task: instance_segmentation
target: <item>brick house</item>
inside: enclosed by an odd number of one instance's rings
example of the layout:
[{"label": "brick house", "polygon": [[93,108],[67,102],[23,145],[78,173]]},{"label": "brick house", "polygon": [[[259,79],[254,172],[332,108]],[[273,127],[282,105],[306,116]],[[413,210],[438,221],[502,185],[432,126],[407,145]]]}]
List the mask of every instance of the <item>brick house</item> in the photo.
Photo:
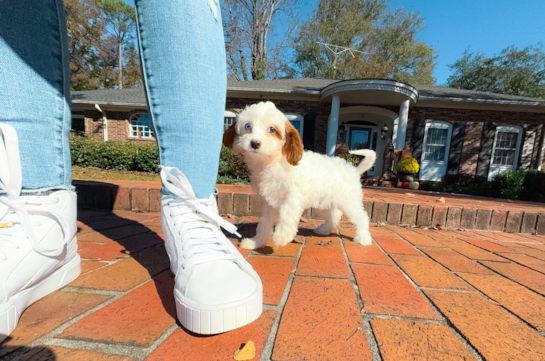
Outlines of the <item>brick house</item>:
[{"label": "brick house", "polygon": [[[382,155],[389,143],[397,150],[409,145],[421,166],[420,179],[426,181],[438,181],[446,174],[470,174],[490,179],[496,174],[512,169],[540,169],[544,166],[545,100],[499,94],[438,87],[423,86],[382,79],[347,80],[343,81],[299,78],[280,80],[237,82],[228,82],[224,128],[228,127],[236,118],[238,112],[247,105],[263,100],[273,101],[301,133],[305,148],[333,156],[337,144],[346,144],[351,148],[373,148],[378,154],[376,165],[367,175],[378,176],[382,174]],[[147,112],[143,88],[117,90],[77,91],[72,93],[73,128],[102,139],[135,142],[154,142],[153,133]],[[106,137],[104,131],[103,118],[107,118]],[[102,112],[96,109],[95,104],[99,106]]]}]

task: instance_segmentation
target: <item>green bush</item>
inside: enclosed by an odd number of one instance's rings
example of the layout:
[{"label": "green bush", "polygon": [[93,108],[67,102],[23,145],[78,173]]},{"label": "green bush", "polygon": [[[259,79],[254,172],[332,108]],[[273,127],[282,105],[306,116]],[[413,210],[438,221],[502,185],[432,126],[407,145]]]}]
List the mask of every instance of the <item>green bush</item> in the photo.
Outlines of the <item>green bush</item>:
[{"label": "green bush", "polygon": [[523,185],[523,189],[519,195],[519,199],[521,200],[539,202],[545,203],[545,171],[532,170],[527,173]]},{"label": "green bush", "polygon": [[128,171],[158,172],[158,159],[159,153],[156,144],[134,144],[118,141],[101,141],[88,137],[84,137],[70,134],[70,143],[72,164],[82,167],[95,167],[103,169],[125,170]]},{"label": "green bush", "polygon": [[496,175],[493,179],[491,183],[492,189],[492,193],[493,197],[509,199],[513,199],[514,200],[519,199],[519,195],[523,188],[523,184],[527,171],[517,170],[515,171],[508,171],[504,173]]}]

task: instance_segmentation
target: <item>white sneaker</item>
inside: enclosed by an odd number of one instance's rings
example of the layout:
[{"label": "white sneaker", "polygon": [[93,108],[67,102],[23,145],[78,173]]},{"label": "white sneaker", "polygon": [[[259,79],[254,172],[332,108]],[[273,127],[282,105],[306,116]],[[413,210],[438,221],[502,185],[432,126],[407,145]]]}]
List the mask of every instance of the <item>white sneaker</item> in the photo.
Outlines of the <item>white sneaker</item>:
[{"label": "white sneaker", "polygon": [[0,334],[0,343],[14,330],[23,311],[34,302],[71,282],[79,276],[81,271],[80,258],[77,252],[76,235],[76,194],[72,191],[57,191],[45,196],[21,196],[22,178],[17,135],[13,127],[6,124],[0,124]]},{"label": "white sneaker", "polygon": [[217,334],[241,327],[256,320],[262,312],[262,284],[258,275],[221,231],[220,226],[230,232],[239,236],[234,225],[224,220],[219,216],[215,199],[212,194],[209,199],[197,199],[187,179],[177,168],[161,167],[161,177],[163,184],[177,199],[163,194],[161,202],[162,223],[166,248],[171,261],[171,269],[176,276],[174,292],[178,318],[181,324],[190,331],[201,334]]}]

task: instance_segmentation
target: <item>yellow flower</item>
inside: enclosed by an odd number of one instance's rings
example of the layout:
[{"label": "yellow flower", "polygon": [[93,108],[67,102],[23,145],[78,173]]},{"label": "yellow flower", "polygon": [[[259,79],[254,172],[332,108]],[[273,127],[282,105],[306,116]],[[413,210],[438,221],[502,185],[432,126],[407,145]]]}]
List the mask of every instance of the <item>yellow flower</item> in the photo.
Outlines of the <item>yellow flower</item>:
[{"label": "yellow flower", "polygon": [[419,171],[419,165],[415,158],[406,158],[397,163],[396,168],[398,171],[416,173]]}]

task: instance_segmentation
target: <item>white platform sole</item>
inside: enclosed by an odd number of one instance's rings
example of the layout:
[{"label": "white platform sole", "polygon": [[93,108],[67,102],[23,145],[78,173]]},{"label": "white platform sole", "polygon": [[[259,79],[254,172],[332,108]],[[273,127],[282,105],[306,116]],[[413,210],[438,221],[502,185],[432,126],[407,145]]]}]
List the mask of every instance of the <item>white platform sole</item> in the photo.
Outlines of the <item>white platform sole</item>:
[{"label": "white platform sole", "polygon": [[221,305],[204,305],[196,304],[186,298],[179,292],[174,290],[177,314],[178,319],[183,327],[195,333],[209,335],[223,333],[247,325],[254,321],[261,315],[263,308],[263,288],[261,282],[259,282],[259,287],[251,296],[239,301]]},{"label": "white platform sole", "polygon": [[11,334],[16,327],[23,311],[36,301],[57,290],[65,286],[77,278],[81,272],[81,264],[80,257],[77,253],[75,258],[68,263],[49,275],[38,283],[29,288],[22,291],[14,295],[6,302],[0,305],[0,343]]}]

